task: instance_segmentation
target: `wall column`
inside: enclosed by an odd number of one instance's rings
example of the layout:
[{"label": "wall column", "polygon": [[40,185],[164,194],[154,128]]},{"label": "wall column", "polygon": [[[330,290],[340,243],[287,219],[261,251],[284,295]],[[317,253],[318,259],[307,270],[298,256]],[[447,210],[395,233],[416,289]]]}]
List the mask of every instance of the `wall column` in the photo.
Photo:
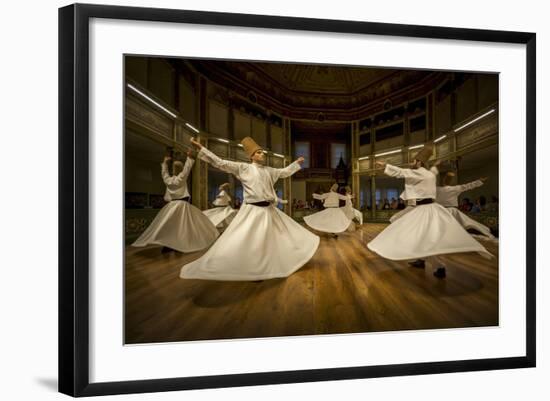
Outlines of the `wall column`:
[{"label": "wall column", "polygon": [[376,219],[376,187],[375,174],[371,175],[371,217],[372,219]]}]

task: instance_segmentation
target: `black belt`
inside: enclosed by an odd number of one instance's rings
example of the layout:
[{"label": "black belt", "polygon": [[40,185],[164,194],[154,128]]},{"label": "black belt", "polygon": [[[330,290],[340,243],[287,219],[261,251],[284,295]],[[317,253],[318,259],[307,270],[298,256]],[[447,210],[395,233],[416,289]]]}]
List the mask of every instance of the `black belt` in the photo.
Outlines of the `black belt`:
[{"label": "black belt", "polygon": [[247,204],[262,207],[267,207],[271,205],[271,202],[265,201],[261,201],[259,202],[255,202],[251,203],[247,202]]},{"label": "black belt", "polygon": [[173,201],[184,201],[189,202],[189,196],[186,196],[186,197],[178,199],[173,199]]},{"label": "black belt", "polygon": [[428,199],[417,199],[416,201],[416,205],[422,205],[434,203],[434,200],[430,198],[426,198]]}]

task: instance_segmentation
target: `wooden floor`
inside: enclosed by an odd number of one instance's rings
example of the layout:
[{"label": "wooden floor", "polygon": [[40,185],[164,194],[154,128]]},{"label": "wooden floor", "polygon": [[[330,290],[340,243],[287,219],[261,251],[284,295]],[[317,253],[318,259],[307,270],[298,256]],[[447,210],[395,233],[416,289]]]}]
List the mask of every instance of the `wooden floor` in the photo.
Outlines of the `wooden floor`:
[{"label": "wooden floor", "polygon": [[[498,259],[488,260],[474,253],[449,255],[441,258],[447,265],[447,277],[439,280],[432,275],[432,266],[428,264],[425,269],[412,268],[405,262],[395,262],[381,258],[367,249],[365,245],[383,229],[386,225],[367,223],[354,232],[342,234],[336,239],[322,234],[320,245],[313,258],[294,274],[284,279],[276,279],[259,282],[226,282],[179,279],[179,272],[182,265],[199,257],[205,251],[188,254],[175,253],[161,254],[160,247],[126,249],[125,287],[125,339],[127,344],[193,340],[285,336],[420,329],[485,326],[498,325]],[[498,245],[483,241],[489,251],[498,257]]]}]

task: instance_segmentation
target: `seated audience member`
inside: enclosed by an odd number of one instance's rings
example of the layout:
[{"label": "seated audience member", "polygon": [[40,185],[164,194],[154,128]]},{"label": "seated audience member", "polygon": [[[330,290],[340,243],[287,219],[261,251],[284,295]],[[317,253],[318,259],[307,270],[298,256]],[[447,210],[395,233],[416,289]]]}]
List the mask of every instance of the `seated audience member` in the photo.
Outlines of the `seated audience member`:
[{"label": "seated audience member", "polygon": [[470,210],[470,213],[480,213],[481,211],[480,201],[479,198],[476,198],[473,205]]},{"label": "seated audience member", "polygon": [[384,202],[381,209],[384,210],[388,210],[390,209],[390,205],[387,199],[385,197]]},{"label": "seated audience member", "polygon": [[398,206],[398,203],[396,199],[394,198],[393,197],[390,205],[390,207],[392,210],[396,210]]},{"label": "seated audience member", "polygon": [[472,206],[468,198],[464,198],[462,201],[462,203],[460,205],[459,210],[463,212],[470,212]]}]

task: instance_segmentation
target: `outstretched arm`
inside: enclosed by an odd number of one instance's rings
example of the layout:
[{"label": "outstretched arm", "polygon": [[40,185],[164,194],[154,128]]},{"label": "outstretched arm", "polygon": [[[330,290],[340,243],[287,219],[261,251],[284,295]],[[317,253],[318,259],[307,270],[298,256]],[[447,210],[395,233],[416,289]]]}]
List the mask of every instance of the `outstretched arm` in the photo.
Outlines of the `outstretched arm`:
[{"label": "outstretched arm", "polygon": [[181,179],[186,180],[190,173],[195,161],[193,157],[192,156],[190,149],[187,153],[187,158],[183,168],[183,171],[177,176],[181,178]]},{"label": "outstretched arm", "polygon": [[198,157],[202,160],[221,170],[234,175],[239,176],[240,167],[246,164],[225,160],[220,158],[197,141],[193,138],[191,138],[191,143],[199,149]]},{"label": "outstretched arm", "polygon": [[413,170],[400,168],[384,162],[376,162],[376,164],[381,163],[384,168],[385,166],[384,173],[386,175],[398,178],[407,178],[415,176]]},{"label": "outstretched arm", "polygon": [[292,175],[301,169],[301,165],[304,161],[304,157],[299,157],[297,160],[287,166],[287,167],[279,169],[272,169],[272,175],[275,183],[279,178],[286,178]]},{"label": "outstretched arm", "polygon": [[170,175],[168,172],[168,161],[171,160],[171,157],[167,156],[166,155],[162,163],[161,164],[161,175],[165,185],[168,185],[170,182]]},{"label": "outstretched arm", "polygon": [[483,177],[473,182],[472,182],[460,185],[458,185],[454,186],[454,188],[455,192],[460,193],[471,190],[478,187],[482,186],[487,179],[487,177]]},{"label": "outstretched arm", "polygon": [[319,194],[313,193],[312,195],[314,199],[323,200],[327,198],[328,197],[328,193]]}]

